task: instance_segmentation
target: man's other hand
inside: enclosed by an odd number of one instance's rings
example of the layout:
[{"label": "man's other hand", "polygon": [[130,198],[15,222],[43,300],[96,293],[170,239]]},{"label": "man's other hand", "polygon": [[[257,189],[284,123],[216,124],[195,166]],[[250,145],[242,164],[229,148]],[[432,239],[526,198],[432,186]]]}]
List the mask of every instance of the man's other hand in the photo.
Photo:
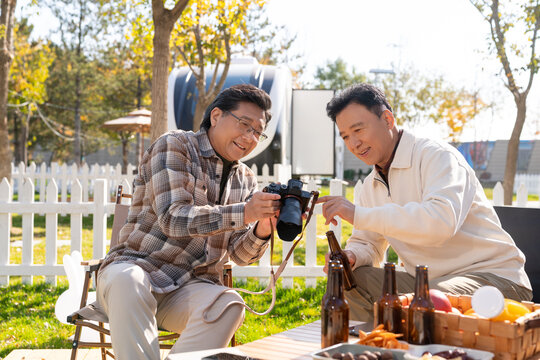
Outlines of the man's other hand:
[{"label": "man's other hand", "polygon": [[333,225],[337,225],[337,221],[334,217],[338,216],[349,223],[354,224],[354,219],[355,205],[342,196],[323,196],[318,199],[317,203],[323,203],[322,207],[323,209],[323,216],[325,217],[326,221],[325,225],[332,223]]},{"label": "man's other hand", "polygon": [[[356,261],[356,257],[352,251],[348,250],[343,250],[347,257],[351,266],[352,267],[353,267]],[[326,273],[328,273],[328,263],[330,260],[330,253],[326,253],[325,256],[325,264],[323,270]]]}]

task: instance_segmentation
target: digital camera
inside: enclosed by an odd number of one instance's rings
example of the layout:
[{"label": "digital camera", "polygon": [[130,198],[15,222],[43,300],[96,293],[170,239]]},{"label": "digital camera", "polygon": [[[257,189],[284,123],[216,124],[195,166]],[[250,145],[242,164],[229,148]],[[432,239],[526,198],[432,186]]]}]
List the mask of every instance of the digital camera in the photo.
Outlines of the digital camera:
[{"label": "digital camera", "polygon": [[293,241],[298,234],[302,231],[302,215],[306,210],[308,204],[311,197],[311,193],[302,190],[303,182],[295,179],[290,179],[287,184],[288,185],[272,183],[265,187],[262,191],[270,193],[281,195],[280,203],[281,202],[280,214],[277,223],[277,229],[279,237],[285,241]]}]

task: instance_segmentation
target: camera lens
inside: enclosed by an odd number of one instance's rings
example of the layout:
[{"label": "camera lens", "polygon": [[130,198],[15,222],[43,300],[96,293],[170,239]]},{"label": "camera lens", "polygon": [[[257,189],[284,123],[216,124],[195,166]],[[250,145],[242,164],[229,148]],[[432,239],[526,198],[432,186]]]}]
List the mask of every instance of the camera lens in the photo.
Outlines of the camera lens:
[{"label": "camera lens", "polygon": [[295,197],[286,197],[283,202],[277,224],[277,228],[278,234],[281,239],[285,241],[293,241],[297,235],[301,232],[302,228],[302,213],[301,204],[300,200]]}]

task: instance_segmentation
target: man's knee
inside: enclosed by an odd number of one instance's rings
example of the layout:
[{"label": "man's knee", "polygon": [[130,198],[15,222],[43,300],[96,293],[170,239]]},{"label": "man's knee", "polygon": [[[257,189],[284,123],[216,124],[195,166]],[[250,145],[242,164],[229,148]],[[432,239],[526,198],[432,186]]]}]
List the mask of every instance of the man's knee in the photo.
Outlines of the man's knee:
[{"label": "man's knee", "polygon": [[[143,269],[138,266],[125,266],[124,268],[110,269],[113,270],[110,274],[107,274],[106,283],[102,284],[106,289],[100,289],[105,290],[104,295],[105,300],[110,303],[112,301],[116,302],[120,301],[128,306],[135,306],[135,304],[140,302],[155,301],[152,296],[150,283]],[[98,292],[100,287],[98,284]]]},{"label": "man's knee", "polygon": [[244,306],[245,303],[242,297],[235,291],[227,291],[221,298],[215,306],[228,306],[228,304],[231,304],[227,309],[226,313],[231,320],[238,319],[240,325],[243,321],[245,316],[245,310]]}]

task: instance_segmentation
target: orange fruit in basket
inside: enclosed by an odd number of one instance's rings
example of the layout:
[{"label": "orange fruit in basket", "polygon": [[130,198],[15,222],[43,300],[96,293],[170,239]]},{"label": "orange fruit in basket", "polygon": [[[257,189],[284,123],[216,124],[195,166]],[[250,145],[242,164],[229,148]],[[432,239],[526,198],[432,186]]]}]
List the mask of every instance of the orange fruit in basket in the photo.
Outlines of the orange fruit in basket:
[{"label": "orange fruit in basket", "polygon": [[522,316],[530,312],[530,310],[524,305],[516,301],[509,299],[504,299],[505,307],[501,313],[501,314],[491,320],[496,321],[501,321],[508,320],[513,322]]},{"label": "orange fruit in basket", "polygon": [[463,315],[473,316],[474,317],[478,317],[478,316],[475,312],[473,308],[471,308],[469,309],[464,312],[463,311]]}]

